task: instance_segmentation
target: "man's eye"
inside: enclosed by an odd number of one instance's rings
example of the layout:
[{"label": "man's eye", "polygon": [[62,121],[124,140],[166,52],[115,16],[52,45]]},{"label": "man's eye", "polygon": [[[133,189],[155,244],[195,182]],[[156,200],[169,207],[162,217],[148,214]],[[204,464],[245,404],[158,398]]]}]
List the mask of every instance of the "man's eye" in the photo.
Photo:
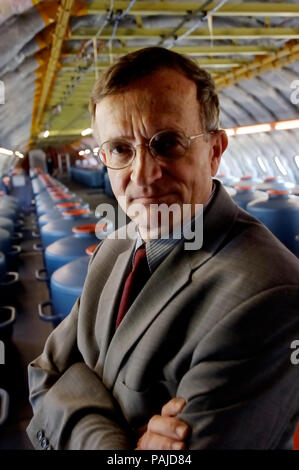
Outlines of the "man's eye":
[{"label": "man's eye", "polygon": [[184,146],[182,140],[178,135],[168,133],[170,134],[158,136],[157,137],[153,143],[155,148],[155,151],[159,154],[164,155],[162,156],[167,156],[171,154],[171,156],[176,156],[170,153],[173,152],[180,153],[184,151]]},{"label": "man's eye", "polygon": [[118,145],[114,145],[111,151],[114,155],[119,155],[130,154],[131,150],[130,146],[123,144],[116,144]]}]

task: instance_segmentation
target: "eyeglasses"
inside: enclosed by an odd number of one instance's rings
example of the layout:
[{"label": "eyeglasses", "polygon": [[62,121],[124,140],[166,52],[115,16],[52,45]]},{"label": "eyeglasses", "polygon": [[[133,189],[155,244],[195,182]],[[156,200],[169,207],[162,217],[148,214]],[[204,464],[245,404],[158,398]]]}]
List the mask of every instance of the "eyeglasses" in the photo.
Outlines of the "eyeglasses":
[{"label": "eyeglasses", "polygon": [[128,141],[121,139],[114,139],[104,142],[100,147],[98,156],[104,165],[111,169],[122,169],[128,167],[134,159],[136,155],[136,148],[139,146],[147,147],[152,156],[165,161],[175,160],[184,156],[191,145],[192,140],[212,132],[205,132],[191,136],[186,136],[182,131],[174,130],[163,130],[153,135],[148,143],[143,144],[133,145]]}]

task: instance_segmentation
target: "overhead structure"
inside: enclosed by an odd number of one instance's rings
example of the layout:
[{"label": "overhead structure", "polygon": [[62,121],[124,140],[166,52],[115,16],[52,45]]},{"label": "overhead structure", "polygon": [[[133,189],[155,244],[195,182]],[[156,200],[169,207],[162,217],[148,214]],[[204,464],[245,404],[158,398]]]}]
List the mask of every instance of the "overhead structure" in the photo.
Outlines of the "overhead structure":
[{"label": "overhead structure", "polygon": [[[153,1],[133,0],[129,1],[71,0],[25,0],[17,9],[11,1],[3,0],[4,7],[0,11],[0,78],[5,86],[5,103],[0,118],[0,140],[4,147],[16,149],[67,145],[82,138],[81,131],[91,126],[88,108],[89,97],[95,79],[117,58],[126,53],[143,47],[159,45],[188,55],[212,74],[220,94],[222,127],[229,128],[282,120],[289,120],[298,118],[297,102],[292,97],[294,83],[298,80],[299,66],[299,5],[297,1],[256,2],[232,0],[207,1],[159,0]],[[295,135],[296,131],[287,131],[280,139],[284,148],[286,136]]]},{"label": "overhead structure", "polygon": [[48,96],[51,88],[58,64],[59,59],[69,20],[74,0],[62,0],[58,10],[56,25],[52,40],[51,51],[47,67],[45,76],[43,77],[40,98],[37,107],[37,113],[33,117],[33,124],[32,122],[33,133],[39,132],[39,125]]}]

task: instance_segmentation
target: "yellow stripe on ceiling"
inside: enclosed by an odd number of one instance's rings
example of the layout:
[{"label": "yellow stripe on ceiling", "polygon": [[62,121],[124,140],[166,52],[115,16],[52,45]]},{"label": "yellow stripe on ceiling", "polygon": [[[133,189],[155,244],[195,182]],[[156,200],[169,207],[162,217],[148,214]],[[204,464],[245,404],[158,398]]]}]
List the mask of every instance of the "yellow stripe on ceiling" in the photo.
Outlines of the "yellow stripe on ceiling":
[{"label": "yellow stripe on ceiling", "polygon": [[[299,28],[276,28],[272,27],[262,28],[251,28],[246,27],[242,28],[217,28],[213,29],[213,40],[251,39],[270,38],[283,39],[295,39],[299,38]],[[166,28],[118,28],[114,39],[156,39],[165,37],[171,37],[172,29]],[[75,32],[71,34],[68,40],[85,40],[93,38],[97,32],[96,28],[79,27]],[[194,39],[209,40],[211,36],[209,29],[201,29],[199,28],[188,34],[188,39]],[[113,32],[113,28],[106,28],[101,32],[100,39],[110,39]],[[181,28],[175,32],[175,39],[185,34],[189,30],[185,28]]]},{"label": "yellow stripe on ceiling", "polygon": [[[279,46],[269,45],[233,45],[211,46],[196,46],[176,46],[171,49],[172,50],[179,53],[184,54],[195,56],[206,55],[235,55],[239,54],[244,55],[263,55],[271,52],[275,52],[279,50]],[[139,50],[142,47],[138,46],[127,46],[129,47],[114,48],[110,51],[101,51],[98,56],[109,56],[112,54],[116,56],[120,56],[125,54]]]},{"label": "yellow stripe on ceiling", "polygon": [[37,110],[33,122],[33,134],[38,133],[43,112],[56,71],[63,42],[66,33],[72,7],[74,0],[62,0],[57,13],[57,19],[55,31],[53,37],[51,52],[49,61],[47,65],[47,69],[44,78],[40,98],[37,106]]},{"label": "yellow stripe on ceiling", "polygon": [[[299,16],[299,5],[294,3],[289,3],[281,2],[277,3],[265,1],[263,2],[246,2],[234,3],[230,2],[225,4],[215,12],[213,12],[213,16],[254,16],[259,17],[264,16],[268,17],[275,16],[279,16],[290,17]],[[170,1],[164,2],[157,2],[139,1],[134,4],[130,10],[130,15],[140,15],[144,16],[149,15],[182,15],[198,11],[207,2],[174,2]],[[88,3],[87,10],[88,14],[95,15],[106,14],[110,9],[111,0],[102,1],[98,0],[94,0]],[[128,1],[115,1],[113,4],[114,11],[125,11],[130,2]],[[203,11],[208,12],[216,8],[220,3],[214,2],[205,7]],[[77,16],[86,15],[86,11],[78,11]]]}]

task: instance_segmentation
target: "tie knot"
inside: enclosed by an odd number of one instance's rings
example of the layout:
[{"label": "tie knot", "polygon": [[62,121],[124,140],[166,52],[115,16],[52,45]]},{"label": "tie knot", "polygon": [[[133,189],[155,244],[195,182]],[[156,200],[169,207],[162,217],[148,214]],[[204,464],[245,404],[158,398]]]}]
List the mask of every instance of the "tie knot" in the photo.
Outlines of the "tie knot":
[{"label": "tie knot", "polygon": [[132,271],[135,271],[137,268],[142,262],[144,259],[146,262],[146,250],[144,245],[143,245],[137,249],[134,258]]}]

